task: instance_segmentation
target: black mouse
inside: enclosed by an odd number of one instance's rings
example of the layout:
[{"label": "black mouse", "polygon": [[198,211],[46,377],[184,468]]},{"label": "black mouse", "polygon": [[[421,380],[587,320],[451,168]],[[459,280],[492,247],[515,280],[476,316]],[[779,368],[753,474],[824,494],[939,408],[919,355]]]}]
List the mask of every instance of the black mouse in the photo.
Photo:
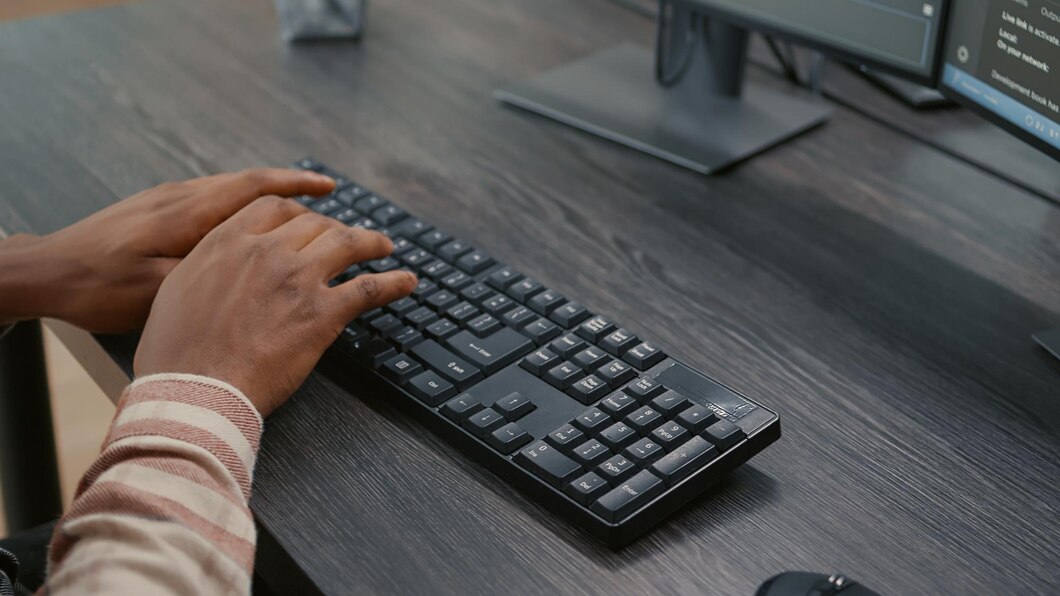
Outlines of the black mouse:
[{"label": "black mouse", "polygon": [[756,592],[755,596],[880,596],[877,593],[839,574],[826,575],[818,573],[792,571],[781,573],[764,582]]}]

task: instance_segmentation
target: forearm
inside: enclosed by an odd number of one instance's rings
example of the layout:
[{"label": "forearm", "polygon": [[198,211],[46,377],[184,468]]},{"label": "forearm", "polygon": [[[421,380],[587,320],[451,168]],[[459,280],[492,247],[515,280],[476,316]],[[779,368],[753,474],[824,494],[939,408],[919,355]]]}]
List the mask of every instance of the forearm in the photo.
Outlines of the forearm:
[{"label": "forearm", "polygon": [[89,586],[102,593],[250,593],[256,536],[248,503],[253,465],[261,433],[261,419],[252,405],[236,389],[210,379],[180,375],[157,375],[139,380],[125,391],[101,454],[80,483],[75,500],[57,528],[50,547],[47,593],[56,595],[82,593]]},{"label": "forearm", "polygon": [[53,316],[58,313],[59,291],[57,284],[62,275],[55,263],[48,258],[45,240],[33,235],[20,234],[0,241],[0,327],[22,320]]}]

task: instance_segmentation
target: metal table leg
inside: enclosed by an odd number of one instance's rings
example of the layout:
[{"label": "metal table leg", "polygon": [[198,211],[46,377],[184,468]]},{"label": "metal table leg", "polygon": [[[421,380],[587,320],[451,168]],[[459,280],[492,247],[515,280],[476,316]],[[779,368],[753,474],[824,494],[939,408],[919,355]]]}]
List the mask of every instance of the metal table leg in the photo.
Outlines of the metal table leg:
[{"label": "metal table leg", "polygon": [[21,322],[0,340],[0,481],[8,533],[23,530],[57,518],[61,513],[61,497],[55,444],[43,347],[41,324],[37,321]]}]

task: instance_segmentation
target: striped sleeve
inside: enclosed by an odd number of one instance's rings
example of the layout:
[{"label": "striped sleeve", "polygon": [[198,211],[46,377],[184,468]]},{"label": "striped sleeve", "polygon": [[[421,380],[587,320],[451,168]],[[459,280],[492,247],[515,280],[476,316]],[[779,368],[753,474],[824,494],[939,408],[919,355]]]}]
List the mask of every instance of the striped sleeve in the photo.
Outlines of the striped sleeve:
[{"label": "striped sleeve", "polygon": [[238,389],[217,380],[191,375],[165,374],[139,378],[124,391],[101,453],[80,483],[72,505],[57,526],[50,545],[48,578],[41,594],[250,594],[256,535],[252,516],[248,507],[253,469],[262,430],[262,420],[256,409]]}]

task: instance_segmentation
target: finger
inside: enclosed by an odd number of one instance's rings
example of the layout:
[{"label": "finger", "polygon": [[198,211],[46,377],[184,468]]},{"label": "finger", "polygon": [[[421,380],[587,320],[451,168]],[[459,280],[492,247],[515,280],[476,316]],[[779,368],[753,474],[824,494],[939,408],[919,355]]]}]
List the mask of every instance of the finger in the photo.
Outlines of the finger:
[{"label": "finger", "polygon": [[386,257],[393,253],[393,245],[389,238],[380,233],[356,227],[355,228],[331,229],[316,237],[300,251],[326,279],[330,279],[354,263]]},{"label": "finger", "polygon": [[188,210],[191,216],[201,221],[208,231],[259,198],[268,195],[287,197],[299,195],[323,195],[334,189],[334,179],[311,171],[270,168],[259,168],[207,178],[213,183],[203,186],[191,194]]},{"label": "finger", "polygon": [[263,234],[269,232],[298,217],[312,212],[303,206],[293,201],[276,196],[265,196],[259,198],[234,215],[222,225],[234,228],[250,234]]},{"label": "finger", "polygon": [[286,222],[271,232],[279,237],[280,243],[294,251],[299,251],[327,231],[334,229],[343,230],[347,228],[344,224],[334,219],[326,217],[311,211],[308,211]]},{"label": "finger", "polygon": [[328,290],[339,300],[342,323],[355,319],[363,313],[382,306],[409,295],[418,283],[416,276],[409,271],[397,270],[378,274],[364,274]]}]

